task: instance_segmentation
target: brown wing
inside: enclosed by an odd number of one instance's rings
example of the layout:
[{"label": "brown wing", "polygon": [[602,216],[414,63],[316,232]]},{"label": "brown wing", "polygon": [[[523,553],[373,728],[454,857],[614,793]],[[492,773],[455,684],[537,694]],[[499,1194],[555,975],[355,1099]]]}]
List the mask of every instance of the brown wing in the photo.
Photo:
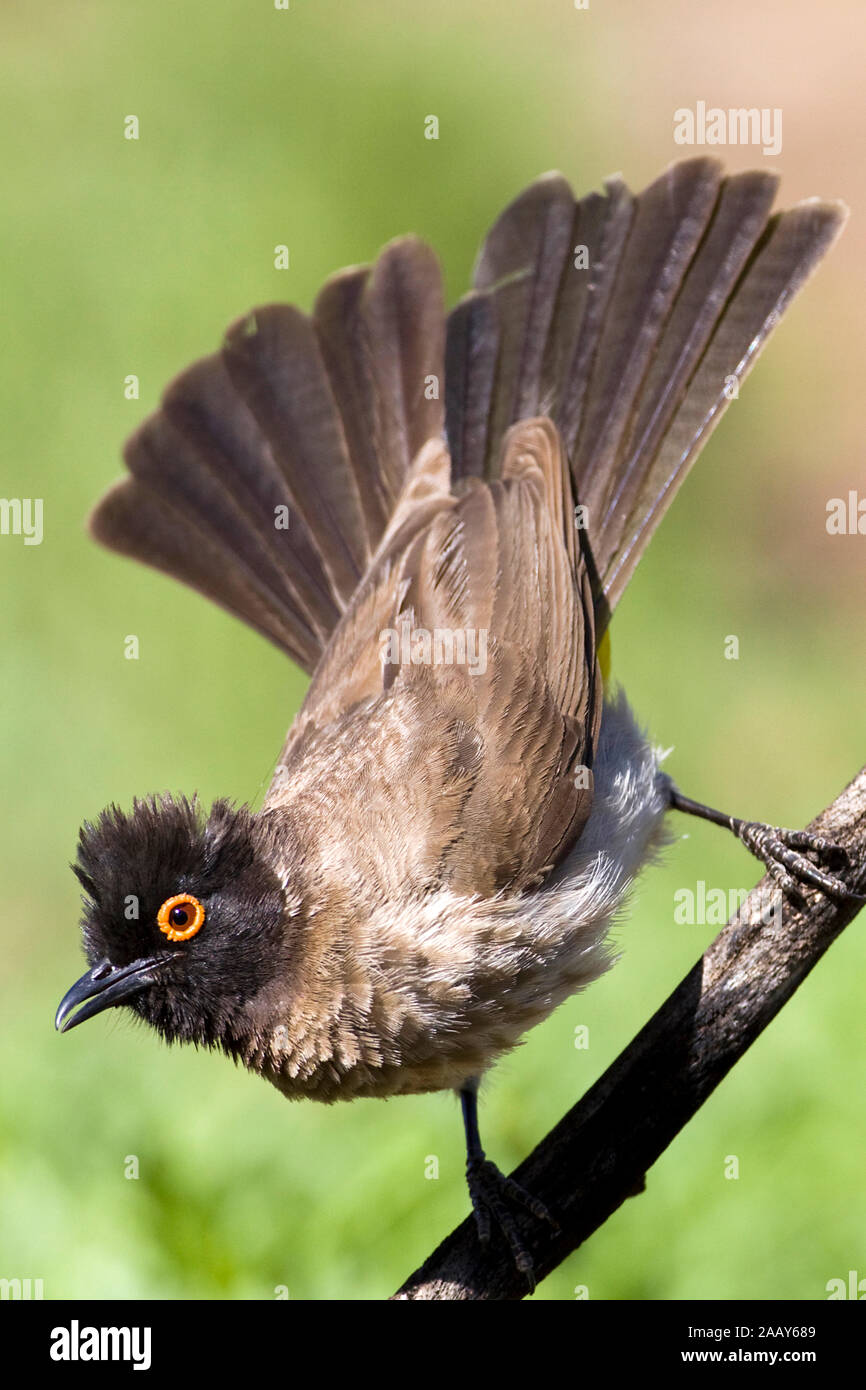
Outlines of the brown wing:
[{"label": "brown wing", "polygon": [[291,810],[335,844],[353,845],[352,873],[358,872],[359,843],[386,892],[392,871],[413,882],[490,893],[504,886],[522,887],[560,858],[578,835],[592,806],[591,768],[601,710],[600,679],[595,659],[591,589],[583,557],[576,544],[569,474],[556,430],[547,419],[518,424],[505,438],[501,477],[489,483],[473,481],[454,497],[447,489],[447,455],[429,445],[412,481],[419,498],[386,538],[375,564],[334,635],[287,742],[263,811]]}]

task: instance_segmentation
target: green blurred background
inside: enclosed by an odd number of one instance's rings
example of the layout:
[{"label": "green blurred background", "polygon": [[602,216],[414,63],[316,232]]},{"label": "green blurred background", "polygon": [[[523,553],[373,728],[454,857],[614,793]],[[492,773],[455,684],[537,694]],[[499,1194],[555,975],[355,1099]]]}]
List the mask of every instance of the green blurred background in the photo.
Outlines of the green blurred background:
[{"label": "green blurred background", "polygon": [[[866,340],[862,302],[864,183],[860,5],[852,3],[672,4],[532,3],[292,0],[288,13],[245,0],[4,4],[0,21],[3,194],[0,207],[6,338],[0,382],[4,496],[44,497],[44,544],[2,537],[3,919],[0,946],[0,1276],[43,1278],[45,1297],[270,1298],[281,1284],[296,1298],[384,1298],[467,1212],[459,1109],[450,1095],[336,1106],[295,1105],[217,1056],[168,1048],[117,1013],[63,1038],[53,1034],[53,1008],[80,970],[77,887],[67,867],[81,817],[158,788],[258,799],[304,689],[304,677],[253,633],[167,580],[98,551],[82,531],[87,508],[119,471],[119,447],[177,370],[215,347],[226,324],[255,303],[282,298],[308,308],[322,279],[341,265],[370,259],[391,236],[415,230],[440,251],[452,300],[464,290],[480,235],[505,202],[540,171],[559,166],[583,192],[617,169],[637,188],[674,158],[673,109],[696,102],[783,108],[783,200],[819,193],[846,198],[855,213],[844,238],[791,313],[706,451],[640,569],[613,627],[614,668],[688,793],[746,816],[803,824],[842,788],[863,761],[864,538],[826,536],[826,500],[864,484],[861,427]],[[864,923],[852,926],[654,1169],[644,1196],[630,1201],[538,1290],[537,1299],[568,1299],[584,1284],[593,1299],[822,1298],[827,1280],[866,1269]],[[624,958],[604,980],[566,1005],[491,1077],[482,1102],[486,1147],[506,1169],[517,1163],[616,1055],[690,967],[716,929],[673,923],[673,894],[682,887],[751,887],[757,869],[730,836],[683,821],[684,837],[645,879],[618,936]],[[757,149],[720,150],[733,169],[767,162]],[[291,270],[273,269],[275,244],[290,246]],[[123,399],[127,373],[141,377],[141,400]],[[740,661],[723,659],[726,635],[739,635]],[[140,637],[140,660],[124,660],[125,635]],[[422,138],[427,114],[439,116],[440,140]],[[140,118],[140,140],[122,138],[128,114]],[[590,1050],[575,1050],[574,1029],[589,1026]],[[724,1179],[726,1156],[739,1157],[739,1180]],[[424,1178],[427,1156],[439,1157],[439,1180]],[[124,1178],[127,1155],[138,1157],[139,1179]]]}]

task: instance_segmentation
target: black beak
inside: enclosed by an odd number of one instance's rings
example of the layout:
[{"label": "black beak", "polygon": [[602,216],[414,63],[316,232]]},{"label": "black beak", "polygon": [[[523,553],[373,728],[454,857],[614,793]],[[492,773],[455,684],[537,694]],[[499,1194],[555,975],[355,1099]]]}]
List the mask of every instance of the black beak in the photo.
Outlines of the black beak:
[{"label": "black beak", "polygon": [[[99,962],[74,983],[62,999],[55,1017],[55,1029],[65,1032],[106,1009],[123,1003],[153,981],[164,958],[151,958],[136,961],[122,967],[115,967],[106,959]],[[73,1017],[68,1017],[78,1004],[84,1004]]]}]

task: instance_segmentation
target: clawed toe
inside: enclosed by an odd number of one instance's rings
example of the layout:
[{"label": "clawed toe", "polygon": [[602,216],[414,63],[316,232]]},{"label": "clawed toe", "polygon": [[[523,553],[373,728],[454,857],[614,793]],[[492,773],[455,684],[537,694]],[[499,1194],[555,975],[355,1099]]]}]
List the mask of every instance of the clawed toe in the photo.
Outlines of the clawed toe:
[{"label": "clawed toe", "polygon": [[513,1207],[518,1206],[530,1212],[539,1221],[545,1222],[555,1231],[559,1230],[558,1224],[544,1204],[512,1179],[503,1174],[497,1166],[482,1155],[469,1160],[467,1164],[467,1181],[480,1242],[485,1246],[489,1241],[492,1221],[500,1229],[509,1247],[515,1265],[527,1280],[531,1292],[535,1287],[534,1269],[531,1257],[522,1239],[513,1214]]},{"label": "clawed toe", "polygon": [[668,780],[667,789],[671,808],[729,828],[765,866],[770,877],[786,894],[802,900],[802,889],[807,885],[818,888],[830,896],[861,902],[866,901],[866,895],[852,891],[838,874],[840,870],[851,867],[852,861],[850,854],[844,847],[808,831],[778,828],[762,823],[745,821],[714,809],[685,796]]},{"label": "clawed toe", "polygon": [[[764,864],[773,880],[789,895],[802,899],[802,888],[809,884],[834,897],[847,898],[861,898],[830,870],[843,868],[850,863],[850,856],[844,847],[803,830],[779,828],[756,822],[734,822],[735,832],[743,844]],[[806,857],[807,853],[813,855],[818,862]]]}]

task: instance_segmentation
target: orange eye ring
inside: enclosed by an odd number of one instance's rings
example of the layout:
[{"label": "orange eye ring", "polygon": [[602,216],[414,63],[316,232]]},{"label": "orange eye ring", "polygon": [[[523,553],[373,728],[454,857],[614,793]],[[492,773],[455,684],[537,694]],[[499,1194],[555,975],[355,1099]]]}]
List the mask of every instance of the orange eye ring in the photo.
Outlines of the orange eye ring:
[{"label": "orange eye ring", "polygon": [[157,922],[160,930],[172,943],[188,940],[200,930],[205,920],[205,909],[199,900],[190,894],[179,894],[164,901],[158,911]]}]

